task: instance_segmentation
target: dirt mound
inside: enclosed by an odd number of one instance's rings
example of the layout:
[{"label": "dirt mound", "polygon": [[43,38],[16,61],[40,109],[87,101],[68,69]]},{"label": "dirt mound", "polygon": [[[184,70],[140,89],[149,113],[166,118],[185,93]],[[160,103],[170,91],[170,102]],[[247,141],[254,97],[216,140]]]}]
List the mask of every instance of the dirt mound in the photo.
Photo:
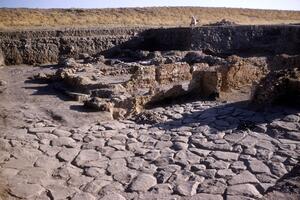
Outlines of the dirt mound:
[{"label": "dirt mound", "polygon": [[227,19],[221,19],[223,20],[214,23],[210,23],[205,25],[206,26],[230,26],[239,25],[233,21],[225,20]]},{"label": "dirt mound", "polygon": [[253,104],[257,106],[262,107],[274,104],[283,104],[288,105],[299,106],[300,98],[300,56],[296,55],[292,56],[283,54],[281,55],[276,55],[273,59],[269,59],[268,63],[270,72],[259,82],[253,96]]}]

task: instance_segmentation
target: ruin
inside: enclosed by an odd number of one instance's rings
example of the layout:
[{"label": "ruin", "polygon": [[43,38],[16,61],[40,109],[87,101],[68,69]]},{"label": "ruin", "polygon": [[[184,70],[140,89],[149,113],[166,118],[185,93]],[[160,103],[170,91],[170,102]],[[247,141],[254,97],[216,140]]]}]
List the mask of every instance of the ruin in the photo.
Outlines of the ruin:
[{"label": "ruin", "polygon": [[[209,99],[230,100],[248,100],[253,97],[254,104],[271,103],[278,100],[263,100],[263,94],[257,94],[256,87],[271,81],[264,81],[266,77],[288,69],[298,69],[300,47],[299,26],[295,25],[279,26],[248,26],[228,25],[226,26],[207,26],[191,28],[145,29],[108,29],[49,31],[6,32],[2,34],[2,43],[3,55],[6,64],[38,64],[58,62],[58,70],[49,74],[38,75],[34,78],[56,82],[55,87],[92,109],[99,111],[109,111],[113,118],[124,118],[138,114],[146,107],[164,101],[189,96]],[[299,100],[298,87],[294,85],[295,103]],[[296,72],[293,79],[295,85],[299,84],[299,77]],[[275,96],[275,89],[264,96]],[[264,90],[257,89],[265,94]]]},{"label": "ruin", "polygon": [[248,26],[225,22],[192,28],[106,28],[15,31],[0,31],[0,65],[5,64],[0,70],[0,131],[4,131],[0,136],[0,176],[7,187],[9,199],[121,199],[233,199],[277,199],[287,195],[293,199],[299,198],[299,181],[300,129],[300,25],[274,25]]}]

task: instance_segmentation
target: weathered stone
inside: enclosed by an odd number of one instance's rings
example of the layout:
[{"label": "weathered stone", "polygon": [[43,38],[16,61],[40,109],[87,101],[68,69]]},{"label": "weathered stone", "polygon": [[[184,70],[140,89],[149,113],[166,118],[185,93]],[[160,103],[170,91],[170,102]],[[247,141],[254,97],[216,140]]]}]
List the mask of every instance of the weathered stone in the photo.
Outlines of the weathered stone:
[{"label": "weathered stone", "polygon": [[113,176],[114,180],[115,180],[121,183],[122,184],[126,185],[130,183],[133,178],[135,177],[136,173],[135,171],[134,171],[125,170],[120,172],[114,174]]},{"label": "weathered stone", "polygon": [[227,169],[229,167],[230,163],[220,160],[218,160],[209,164],[209,168],[216,169]]},{"label": "weathered stone", "polygon": [[74,147],[76,146],[76,142],[71,138],[67,137],[60,137],[55,139],[54,138],[51,142],[51,145],[53,146],[64,147],[62,146],[69,147]]},{"label": "weathered stone", "polygon": [[199,182],[192,182],[191,181],[187,182],[177,183],[175,191],[179,194],[185,196],[192,196],[196,194],[197,192],[197,188],[199,184]]},{"label": "weathered stone", "polygon": [[148,161],[153,161],[157,159],[160,155],[160,151],[158,150],[150,150],[152,151],[148,151],[144,156],[144,159]]},{"label": "weathered stone", "polygon": [[172,185],[165,183],[163,184],[158,184],[151,189],[151,192],[156,194],[160,194],[169,195],[173,193]]},{"label": "weathered stone", "polygon": [[69,162],[73,161],[76,156],[77,154],[78,156],[79,150],[80,149],[72,148],[64,148],[57,154],[57,158],[63,161]]},{"label": "weathered stone", "polygon": [[139,174],[132,182],[129,187],[130,190],[132,191],[143,192],[147,191],[152,187],[157,184],[156,178],[151,175],[147,174]]},{"label": "weathered stone", "polygon": [[88,193],[82,192],[81,193],[77,193],[70,199],[73,200],[95,200],[96,198],[92,195]]},{"label": "weathered stone", "polygon": [[52,133],[52,134],[57,136],[60,137],[69,137],[72,133],[71,132],[59,129],[55,129]]},{"label": "weathered stone", "polygon": [[40,127],[36,128],[29,128],[28,132],[31,133],[52,133],[52,131],[56,128],[52,127]]},{"label": "weathered stone", "polygon": [[66,199],[72,197],[75,192],[74,190],[68,187],[61,185],[50,185],[45,188],[48,190],[49,190],[49,195],[50,195],[52,199]]},{"label": "weathered stone", "polygon": [[286,174],[288,173],[288,172],[285,167],[283,163],[275,162],[271,162],[269,165],[272,173],[279,177],[281,177]]},{"label": "weathered stone", "polygon": [[52,147],[48,145],[40,145],[40,148],[39,149],[47,155],[50,156],[55,156],[61,149],[61,147]]},{"label": "weathered stone", "polygon": [[223,200],[223,199],[222,195],[207,194],[203,193],[199,193],[195,195],[190,198],[190,200]]},{"label": "weathered stone", "polygon": [[257,149],[252,147],[246,148],[248,147],[244,148],[244,149],[243,153],[246,154],[250,155],[255,156],[257,152]]},{"label": "weathered stone", "polygon": [[131,158],[127,158],[128,166],[129,168],[138,170],[139,169],[142,167],[145,161],[144,159],[137,157],[129,157]]},{"label": "weathered stone", "polygon": [[245,133],[247,132],[239,132],[237,133],[233,133],[225,135],[224,138],[226,140],[233,143],[236,143],[240,141],[244,138],[245,138],[247,134]]},{"label": "weathered stone", "polygon": [[209,154],[210,154],[211,151],[202,149],[194,148],[189,148],[190,151],[200,156],[205,157]]},{"label": "weathered stone", "polygon": [[289,122],[299,122],[300,121],[300,117],[296,115],[292,114],[290,115],[288,115],[283,118],[284,121]]},{"label": "weathered stone", "polygon": [[100,168],[94,167],[87,167],[89,168],[85,168],[84,171],[86,176],[94,177],[98,177],[97,176],[105,174],[105,170]]},{"label": "weathered stone", "polygon": [[132,152],[128,151],[115,151],[113,152],[106,157],[110,157],[108,158],[113,159],[125,158],[134,156],[134,154]]},{"label": "weathered stone", "polygon": [[86,143],[82,145],[82,149],[92,149],[99,148],[103,148],[105,144],[105,140],[101,138],[99,139],[94,139],[93,141]]},{"label": "weathered stone", "polygon": [[126,166],[126,160],[124,159],[114,159],[109,161],[109,165],[107,169],[107,171],[111,174],[116,174],[116,173],[124,171],[124,169],[128,168]]},{"label": "weathered stone", "polygon": [[191,171],[201,171],[206,170],[206,166],[201,164],[193,164],[191,167]]},{"label": "weathered stone", "polygon": [[188,144],[183,142],[174,142],[173,144],[173,148],[176,150],[183,150],[188,148]]},{"label": "weathered stone", "polygon": [[84,185],[93,180],[91,177],[86,177],[88,176],[79,175],[81,176],[74,176],[70,177],[70,178],[67,182],[68,186],[71,186],[78,187],[78,188]]},{"label": "weathered stone", "polygon": [[166,183],[169,178],[170,178],[172,174],[173,173],[165,170],[162,170],[160,171],[156,173],[155,172],[155,176],[156,178],[158,183]]},{"label": "weathered stone", "polygon": [[239,185],[229,186],[227,189],[227,195],[237,195],[250,197],[257,198],[261,198],[262,196],[253,185],[249,184],[243,184]]},{"label": "weathered stone", "polygon": [[32,168],[27,168],[20,171],[18,174],[20,176],[24,179],[31,183],[42,183],[42,181],[48,178],[48,171],[47,173],[46,169],[38,167],[30,167]]},{"label": "weathered stone", "polygon": [[216,169],[207,169],[203,171],[199,171],[195,172],[197,175],[202,176],[206,178],[214,179],[212,178],[214,178],[217,171]]},{"label": "weathered stone", "polygon": [[212,154],[212,155],[218,159],[224,160],[227,161],[236,161],[238,159],[239,155],[240,154],[228,152],[217,151]]},{"label": "weathered stone", "polygon": [[113,194],[109,194],[105,195],[102,199],[101,197],[100,200],[126,200],[125,197],[124,197],[121,195],[117,193],[111,193]]},{"label": "weathered stone", "polygon": [[187,165],[187,162],[191,164],[198,163],[199,163],[200,159],[201,158],[197,155],[189,151],[184,150],[180,150],[174,157],[174,160],[178,162],[186,163]]},{"label": "weathered stone", "polygon": [[74,166],[69,163],[67,163],[62,166],[56,169],[54,169],[52,176],[53,177],[61,179],[65,179],[66,180],[70,178],[71,177],[75,176],[79,176],[81,173],[81,169],[78,168]]},{"label": "weathered stone", "polygon": [[275,121],[271,123],[270,126],[274,128],[280,128],[287,131],[298,131],[300,128],[298,124],[297,123],[289,122],[279,121]]},{"label": "weathered stone", "polygon": [[122,184],[118,182],[116,182],[114,181],[107,185],[102,188],[101,189],[99,193],[100,197],[101,196],[109,194],[122,192],[123,195],[125,193],[123,193],[125,189],[124,188]]},{"label": "weathered stone", "polygon": [[300,141],[300,132],[299,131],[295,131],[293,132],[286,132],[286,135],[288,139]]},{"label": "weathered stone", "polygon": [[0,163],[4,163],[2,162],[9,160],[10,156],[10,153],[9,153],[5,151],[0,151]]},{"label": "weathered stone", "polygon": [[222,178],[229,179],[236,175],[237,174],[233,173],[231,169],[220,169],[219,171],[218,169],[216,176]]},{"label": "weathered stone", "polygon": [[108,180],[95,180],[93,181],[92,181],[88,183],[84,186],[82,190],[85,192],[91,193],[92,194],[96,194],[94,195],[98,194],[99,191],[105,186],[110,184],[112,182]]},{"label": "weathered stone", "polygon": [[198,191],[196,192],[211,194],[220,194],[222,195],[225,191],[227,187],[226,182],[224,179],[205,179],[198,188]]},{"label": "weathered stone", "polygon": [[226,144],[216,144],[212,142],[207,142],[195,140],[192,140],[192,142],[196,147],[201,148],[208,150],[213,150],[218,151],[216,150],[223,151],[232,151],[233,147],[231,145],[224,143]]},{"label": "weathered stone", "polygon": [[229,200],[256,200],[253,198],[244,196],[234,195],[235,196],[230,195],[226,195],[226,199]]},{"label": "weathered stone", "polygon": [[19,198],[26,199],[30,199],[41,194],[44,189],[38,184],[17,183],[12,185],[9,188],[9,193],[10,193],[14,196],[18,197]]},{"label": "weathered stone", "polygon": [[247,171],[243,171],[243,172],[237,175],[232,177],[232,179],[231,179],[227,182],[231,185],[243,184],[248,183],[257,183],[259,182],[255,176],[249,172]]},{"label": "weathered stone", "polygon": [[265,173],[269,174],[270,172],[270,170],[267,165],[265,165],[262,161],[258,160],[250,160],[246,163],[249,165],[250,170],[254,173]]},{"label": "weathered stone", "polygon": [[94,161],[100,159],[101,155],[97,151],[93,150],[81,150],[80,152],[75,159],[74,162],[75,165],[80,167],[84,166],[87,162],[92,161]]}]

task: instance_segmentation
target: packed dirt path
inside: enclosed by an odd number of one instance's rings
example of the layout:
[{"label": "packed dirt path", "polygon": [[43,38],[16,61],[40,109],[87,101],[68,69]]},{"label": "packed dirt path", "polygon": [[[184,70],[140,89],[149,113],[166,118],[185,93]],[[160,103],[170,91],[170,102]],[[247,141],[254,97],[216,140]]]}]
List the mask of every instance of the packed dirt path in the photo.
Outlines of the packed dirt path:
[{"label": "packed dirt path", "polygon": [[[112,199],[217,199],[275,199],[281,196],[292,199],[299,199],[299,178],[288,182],[289,187],[279,187],[286,175],[296,178],[294,170],[299,162],[300,150],[300,111],[289,108],[273,108],[263,112],[251,111],[241,103],[230,103],[197,101],[151,109],[152,117],[160,119],[159,123],[142,123],[144,119],[136,120],[109,120],[105,113],[83,110],[80,103],[68,100],[65,96],[58,93],[49,85],[30,81],[29,77],[39,72],[51,70],[51,67],[10,66],[0,69],[0,79],[6,82],[0,95],[0,169],[3,194],[0,199],[22,199],[53,200],[70,199],[75,200]],[[275,191],[280,189],[283,194]]]}]

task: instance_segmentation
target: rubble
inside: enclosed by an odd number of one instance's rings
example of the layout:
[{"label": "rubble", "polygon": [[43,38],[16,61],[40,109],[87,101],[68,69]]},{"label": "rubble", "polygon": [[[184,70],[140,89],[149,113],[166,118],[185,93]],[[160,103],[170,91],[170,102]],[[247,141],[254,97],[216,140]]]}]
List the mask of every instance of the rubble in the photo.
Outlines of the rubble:
[{"label": "rubble", "polygon": [[[182,99],[186,96],[193,96],[197,98],[204,98],[224,100],[249,99],[256,85],[272,70],[272,66],[268,66],[268,60],[264,57],[251,57],[245,58],[233,55],[226,58],[207,55],[202,52],[189,51],[181,52],[172,51],[170,52],[154,52],[153,56],[148,55],[146,60],[132,62],[125,62],[120,60],[125,58],[104,58],[106,62],[87,63],[84,61],[71,59],[67,58],[58,64],[59,68],[55,73],[43,74],[38,74],[35,78],[55,82],[55,88],[82,102],[84,106],[93,110],[109,112],[113,118],[124,118],[133,116],[138,114],[146,108],[162,102],[167,102],[176,99]],[[158,57],[163,59],[167,59],[171,56],[177,56],[176,60],[171,58],[169,63],[160,62],[153,65]],[[93,57],[86,55],[86,57],[93,58]],[[279,59],[275,56],[274,60]]]}]

